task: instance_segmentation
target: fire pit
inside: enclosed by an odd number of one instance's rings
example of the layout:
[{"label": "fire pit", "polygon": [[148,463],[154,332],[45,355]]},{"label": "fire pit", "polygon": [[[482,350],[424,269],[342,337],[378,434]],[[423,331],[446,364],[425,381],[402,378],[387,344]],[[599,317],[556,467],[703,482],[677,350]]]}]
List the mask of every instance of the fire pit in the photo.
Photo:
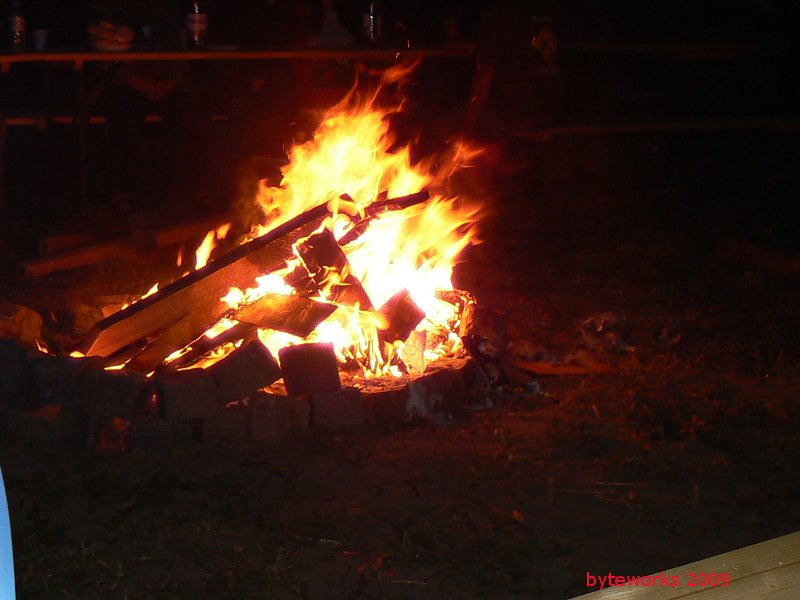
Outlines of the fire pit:
[{"label": "fire pit", "polygon": [[467,359],[462,337],[467,333],[475,303],[469,293],[453,289],[451,277],[456,258],[474,239],[482,206],[473,199],[448,193],[448,179],[478,153],[459,143],[434,160],[412,163],[409,147],[395,147],[387,118],[394,109],[380,109],[374,94],[366,102],[351,94],[326,114],[312,139],[291,149],[278,186],[262,180],[256,202],[263,218],[229,250],[208,260],[230,230],[230,223],[211,230],[196,251],[195,268],[159,290],[157,285],[139,299],[99,321],[68,356],[19,356],[19,362],[30,367],[35,384],[29,408],[51,404],[59,390],[72,386],[82,390],[73,402],[55,402],[88,418],[118,419],[117,428],[154,415],[174,423],[191,423],[196,430],[247,430],[254,439],[269,441],[296,426],[336,427],[450,413],[465,394],[464,378],[486,380]]}]

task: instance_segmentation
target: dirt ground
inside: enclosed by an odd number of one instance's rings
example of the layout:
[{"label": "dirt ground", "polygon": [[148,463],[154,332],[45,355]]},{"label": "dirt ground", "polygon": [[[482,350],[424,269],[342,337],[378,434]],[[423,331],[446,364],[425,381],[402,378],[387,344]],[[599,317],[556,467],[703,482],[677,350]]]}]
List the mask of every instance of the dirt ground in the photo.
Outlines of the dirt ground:
[{"label": "dirt ground", "polygon": [[[581,355],[614,367],[607,374],[516,379],[491,392],[492,409],[459,415],[446,425],[415,424],[390,430],[332,435],[312,433],[279,447],[220,448],[182,445],[109,454],[66,448],[3,426],[0,453],[10,506],[19,597],[92,599],[273,598],[277,599],[566,598],[587,592],[585,573],[644,575],[800,530],[800,385],[800,289],[797,284],[717,258],[713,250],[722,237],[746,238],[792,254],[798,250],[790,224],[798,171],[792,134],[764,133],[694,134],[541,143],[528,146],[524,169],[497,174],[483,244],[467,252],[456,281],[505,322],[500,338],[562,360]],[[38,302],[75,289],[122,293],[122,272],[140,282],[150,276],[146,265],[113,265],[31,284],[9,285],[6,295]],[[586,334],[585,320],[605,314],[614,315],[613,336]]]}]

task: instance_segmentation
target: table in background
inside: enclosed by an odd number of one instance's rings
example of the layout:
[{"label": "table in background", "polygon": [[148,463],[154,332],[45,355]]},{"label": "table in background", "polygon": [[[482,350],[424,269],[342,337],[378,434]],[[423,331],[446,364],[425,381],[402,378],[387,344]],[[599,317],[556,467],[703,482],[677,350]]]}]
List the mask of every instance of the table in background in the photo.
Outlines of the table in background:
[{"label": "table in background", "polygon": [[[272,61],[276,60],[307,61],[344,60],[383,63],[396,63],[400,61],[427,58],[459,58],[468,59],[474,56],[476,47],[471,43],[457,43],[426,47],[400,48],[319,48],[297,49],[244,50],[166,51],[132,50],[116,52],[77,51],[59,50],[6,54],[0,54],[0,72],[8,73],[13,65],[26,63],[59,64],[69,64],[78,72],[79,86],[79,108],[77,117],[73,119],[80,131],[80,162],[79,185],[81,202],[85,202],[87,184],[86,177],[86,127],[90,117],[87,113],[85,65],[89,63],[110,62],[229,61]],[[23,124],[22,120],[9,122],[4,115],[0,115],[0,182],[3,174],[6,125]],[[46,128],[52,122],[53,114],[46,110],[39,120]],[[0,223],[4,216],[3,189],[4,185],[0,183]]]}]

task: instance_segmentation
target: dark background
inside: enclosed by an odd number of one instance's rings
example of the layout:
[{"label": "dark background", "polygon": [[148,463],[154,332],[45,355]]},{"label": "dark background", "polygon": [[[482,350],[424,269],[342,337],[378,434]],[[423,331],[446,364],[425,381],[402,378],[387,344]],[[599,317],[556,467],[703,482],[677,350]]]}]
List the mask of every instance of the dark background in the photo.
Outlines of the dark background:
[{"label": "dark background", "polygon": [[[797,3],[774,0],[728,3],[722,1],[653,3],[568,1],[533,3],[537,11],[552,16],[560,45],[559,110],[543,128],[651,123],[793,121],[800,107],[796,35],[800,14]],[[249,63],[195,65],[195,78],[202,86],[205,112],[232,117],[209,132],[209,147],[213,148],[212,198],[200,210],[224,210],[238,193],[240,175],[258,155],[278,162],[291,142],[308,134],[314,123],[296,109],[313,107],[314,100],[294,96],[290,64],[274,62],[257,66]],[[30,127],[8,128],[5,146],[5,243],[25,254],[34,251],[30,241],[48,230],[75,227],[67,220],[77,212],[92,214],[107,204],[116,192],[109,170],[105,130],[89,128],[90,182],[87,202],[79,207],[76,171],[77,127],[59,126],[46,136]],[[630,163],[656,164],[665,180],[690,153],[679,144],[674,156],[666,150],[676,139],[674,135],[659,135],[655,144],[640,136],[601,136],[590,134],[569,137],[551,145],[529,142],[525,151],[564,157],[556,170],[562,179],[596,177],[608,184],[626,184]],[[209,2],[210,43],[258,47],[302,45],[318,22],[319,4],[278,0],[274,3],[245,1],[233,3]],[[461,128],[475,64],[471,61],[425,61],[408,91],[412,99],[405,133],[421,132],[426,153]],[[34,114],[51,102],[57,114],[76,115],[78,89],[76,72],[67,67],[51,67],[45,75],[40,64],[17,65],[0,77],[0,110],[10,117]],[[484,0],[435,2],[395,0],[383,3],[388,22],[403,21],[413,43],[442,43],[445,17],[454,16],[460,20],[462,40],[476,40]],[[99,17],[89,2],[24,1],[29,32],[38,27],[49,27],[52,48],[88,48],[86,25]],[[720,173],[738,176],[741,165],[760,160],[752,134],[745,126],[741,134],[700,156],[721,161]],[[336,2],[342,20],[356,35],[363,2]],[[335,84],[342,93],[349,85],[349,66]],[[257,77],[267,82],[258,94],[251,93],[250,85]],[[148,134],[157,146],[162,127],[148,126]],[[707,136],[700,136],[692,150],[711,144]],[[533,179],[547,179],[553,172],[538,173],[532,164]],[[86,70],[91,97],[94,64]],[[168,186],[163,176],[154,185]],[[780,159],[791,160],[781,148]],[[177,15],[184,9],[175,2]]]}]

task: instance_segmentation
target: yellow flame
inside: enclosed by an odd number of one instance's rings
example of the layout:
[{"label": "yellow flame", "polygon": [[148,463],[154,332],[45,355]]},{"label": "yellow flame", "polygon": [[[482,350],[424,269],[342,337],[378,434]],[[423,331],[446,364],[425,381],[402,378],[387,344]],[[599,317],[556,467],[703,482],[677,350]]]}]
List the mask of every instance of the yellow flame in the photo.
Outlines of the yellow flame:
[{"label": "yellow flame", "polygon": [[[437,291],[452,290],[451,275],[458,256],[475,239],[475,227],[482,208],[470,199],[446,193],[449,176],[468,165],[480,151],[460,143],[453,144],[445,154],[427,162],[413,162],[409,147],[397,147],[391,133],[388,116],[399,107],[378,108],[376,92],[358,104],[354,91],[325,115],[311,140],[293,147],[278,186],[262,180],[255,200],[265,216],[262,223],[253,224],[253,234],[258,235],[325,201],[332,215],[319,228],[328,228],[339,241],[360,221],[364,226],[342,247],[348,268],[340,270],[327,264],[304,288],[295,290],[285,279],[290,272],[305,269],[296,245],[295,256],[283,269],[258,277],[253,288],[231,288],[221,300],[236,310],[269,292],[285,294],[310,293],[315,299],[337,304],[336,310],[304,340],[280,331],[258,330],[258,338],[276,357],[283,346],[307,342],[331,342],[340,362],[359,365],[365,377],[401,374],[397,364],[402,360],[403,340],[384,339],[388,323],[378,309],[397,293],[406,288],[414,302],[426,315],[416,328],[426,332],[425,358],[430,361],[459,348],[461,343],[456,333],[459,316],[455,306],[437,298]],[[415,206],[366,218],[366,208],[377,200],[416,193],[424,188],[431,192],[431,200]],[[206,265],[217,241],[225,238],[230,229],[230,223],[208,232],[195,254],[197,270]],[[383,73],[382,84],[396,84],[406,78],[411,70],[405,66]],[[200,366],[207,366],[236,348],[233,343],[216,349]],[[211,339],[237,323],[225,318],[204,334]],[[366,293],[337,295],[346,286],[360,285]],[[188,351],[183,349],[169,357],[168,362]]]},{"label": "yellow flame", "polygon": [[[412,164],[409,147],[394,149],[386,111],[376,107],[373,99],[355,108],[339,105],[327,114],[311,140],[292,149],[279,187],[262,182],[257,198],[268,225],[272,227],[324,201],[337,213],[327,225],[339,240],[368,206],[383,194],[392,197],[408,195],[426,188],[444,188],[447,178],[474,158],[478,151],[461,144],[455,144],[446,157],[439,157],[435,167],[433,162]],[[360,282],[373,306],[379,307],[404,287],[426,315],[419,328],[444,332],[440,346],[452,349],[456,346],[446,333],[454,328],[458,316],[454,306],[436,298],[436,290],[452,290],[451,275],[458,255],[475,237],[475,226],[481,207],[464,199],[437,193],[428,202],[400,211],[388,212],[372,220],[364,233],[343,248],[349,264],[349,272]],[[358,361],[369,375],[398,374],[396,367],[390,363],[402,341],[391,344],[380,341],[379,330],[386,327],[378,314],[353,306],[340,306],[305,341],[331,342],[340,361]],[[284,346],[302,341],[293,336],[271,331],[260,331],[259,338],[273,353]],[[320,299],[331,301],[331,290],[348,275],[331,269],[320,287]],[[260,285],[247,292],[248,302],[268,289]],[[398,69],[389,79],[402,78],[408,73]],[[272,276],[269,282],[272,291],[281,286]]]},{"label": "yellow flame", "polygon": [[[195,270],[202,268],[207,264],[212,252],[217,246],[217,241],[225,239],[232,226],[232,223],[226,223],[213,230],[208,231],[202,242],[195,251]],[[179,259],[178,266],[180,266],[182,260],[179,252]]]},{"label": "yellow flame", "polygon": [[144,299],[158,292],[159,288],[159,284],[155,283],[140,299]]},{"label": "yellow flame", "polygon": [[216,234],[215,230],[211,230],[207,234],[195,252],[196,261],[195,262],[195,270],[198,270],[206,265],[213,249],[214,249],[215,245]]}]

